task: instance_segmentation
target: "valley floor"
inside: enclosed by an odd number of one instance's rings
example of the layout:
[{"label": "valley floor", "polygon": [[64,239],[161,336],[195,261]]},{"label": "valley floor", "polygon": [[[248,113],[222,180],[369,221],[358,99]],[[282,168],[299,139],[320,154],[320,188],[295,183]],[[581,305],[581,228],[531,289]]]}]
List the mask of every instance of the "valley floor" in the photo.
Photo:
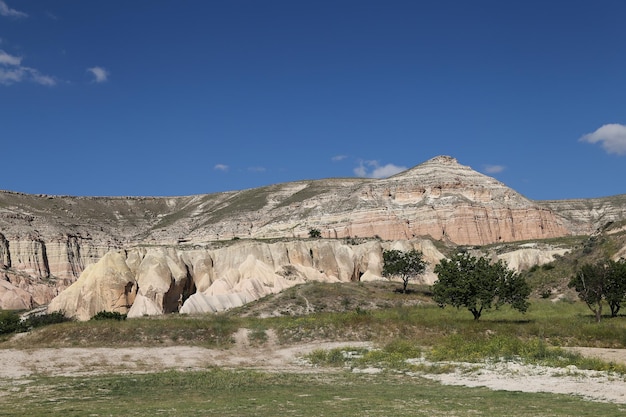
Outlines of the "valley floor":
[{"label": "valley floor", "polygon": [[[241,329],[237,334],[235,344],[230,349],[211,349],[189,346],[113,348],[64,348],[0,349],[0,386],[6,386],[35,375],[68,376],[156,372],[167,370],[199,370],[214,367],[255,369],[272,372],[300,372],[304,373],[325,372],[327,368],[312,367],[302,356],[317,349],[331,349],[344,346],[357,347],[371,347],[369,343],[359,342],[320,342],[286,346],[278,345],[272,337],[262,346],[251,346],[246,331]],[[418,374],[423,377],[451,385],[482,386],[497,390],[557,393],[579,396],[593,401],[626,404],[626,379],[622,376],[608,374],[604,372],[579,370],[574,367],[564,368],[551,368],[533,365],[525,365],[514,362],[498,362],[490,364],[458,363],[455,372],[438,374]],[[597,356],[609,361],[626,364],[626,349],[577,348],[578,352],[586,355]],[[378,372],[378,369],[366,369],[359,372]]]}]

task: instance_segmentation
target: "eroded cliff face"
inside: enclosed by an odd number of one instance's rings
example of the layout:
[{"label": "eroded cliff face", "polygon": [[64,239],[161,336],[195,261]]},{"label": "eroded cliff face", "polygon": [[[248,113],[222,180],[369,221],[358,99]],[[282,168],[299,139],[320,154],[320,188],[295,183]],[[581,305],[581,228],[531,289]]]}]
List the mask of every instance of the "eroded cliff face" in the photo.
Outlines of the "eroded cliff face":
[{"label": "eroded cliff face", "polygon": [[357,245],[349,245],[337,240],[297,240],[275,243],[239,242],[220,248],[179,249],[168,247],[136,248],[129,250],[110,251],[96,263],[87,267],[77,281],[50,302],[48,311],[60,311],[79,320],[87,320],[100,311],[115,311],[134,317],[180,312],[189,314],[220,311],[235,307],[308,281],[341,282],[381,279],[382,263],[382,250],[387,249],[409,250],[414,249],[421,250],[430,267],[420,278],[423,282],[432,283],[434,279],[432,268],[443,256],[429,240],[387,242],[371,241]]},{"label": "eroded cliff face", "polygon": [[[254,237],[278,237],[290,234],[304,238],[311,227],[319,229],[324,237],[337,238],[356,236],[377,236],[389,240],[408,239],[425,236],[459,245],[482,245],[499,242],[556,237],[570,234],[563,221],[556,213],[525,198],[494,179],[479,173],[449,157],[437,157],[403,173],[387,179],[354,183],[347,181],[336,185],[331,192],[316,193],[314,199],[295,199],[298,195],[315,194],[309,188],[314,185],[305,185],[271,212],[276,220],[255,227],[255,222],[249,222],[248,234]],[[227,230],[224,224],[221,233],[232,237],[242,230]],[[242,218],[238,224],[246,223]]]},{"label": "eroded cliff face", "polygon": [[539,201],[538,204],[560,215],[565,225],[573,234],[580,235],[586,235],[591,234],[610,223],[626,219],[626,194],[611,196],[600,198],[565,200]]},{"label": "eroded cliff face", "polygon": [[[210,243],[235,239],[306,238],[311,228],[319,229],[324,238],[379,238],[390,241],[424,238],[444,241],[448,244],[480,246],[500,242],[541,239],[584,233],[595,230],[601,222],[626,218],[626,201],[622,198],[583,200],[567,203],[530,201],[493,178],[481,174],[449,157],[439,156],[393,177],[380,180],[357,178],[292,182],[239,191],[179,197],[83,197],[32,195],[0,191],[0,271],[5,299],[13,298],[28,306],[45,304],[79,277],[82,272],[112,249],[129,250],[141,246],[203,247]],[[198,260],[198,268],[206,272],[200,282],[206,282],[215,271],[208,267],[209,259]],[[162,305],[151,306],[151,294],[137,295],[146,308],[163,309]]]},{"label": "eroded cliff face", "polygon": [[49,237],[46,242],[41,235],[32,234],[22,237],[12,237],[8,238],[0,233],[0,278],[3,282],[0,291],[0,309],[15,309],[15,305],[22,309],[29,309],[39,305],[44,305],[75,281],[87,265],[97,262],[111,247],[93,245],[92,240],[85,240],[75,236],[59,236]]}]

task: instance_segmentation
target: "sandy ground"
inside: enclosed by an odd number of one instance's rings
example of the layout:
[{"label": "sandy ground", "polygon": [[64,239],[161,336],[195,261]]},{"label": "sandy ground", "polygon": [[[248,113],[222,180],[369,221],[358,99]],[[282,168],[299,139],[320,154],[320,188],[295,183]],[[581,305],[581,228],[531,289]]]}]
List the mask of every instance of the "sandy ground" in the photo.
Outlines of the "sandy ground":
[{"label": "sandy ground", "polygon": [[[224,350],[185,346],[133,348],[59,348],[19,350],[15,349],[0,349],[0,386],[36,375],[53,375],[74,376],[110,373],[132,373],[151,372],[170,369],[187,370],[198,370],[216,366],[231,368],[243,367],[273,371],[300,372],[322,372],[303,360],[302,356],[316,349],[330,349],[343,346],[370,346],[364,342],[335,343],[315,343],[283,347],[276,344],[272,338],[262,347],[249,346],[245,332],[237,334],[235,346]],[[421,376],[451,385],[482,386],[497,390],[558,393],[580,396],[590,400],[626,404],[626,378],[601,372],[580,370],[574,367],[564,368],[552,368],[507,362],[481,365],[459,363],[456,372],[443,374],[419,374]],[[626,350],[610,349],[577,348],[581,354],[601,357],[607,360],[626,364]]]},{"label": "sandy ground", "polygon": [[435,380],[447,385],[480,386],[496,390],[527,392],[542,392],[572,395],[595,401],[626,404],[626,377],[613,375],[603,372],[582,370],[572,366],[565,368],[555,368],[533,365],[526,365],[514,362],[500,362],[491,364],[486,364],[477,369],[476,364],[464,363],[458,364],[458,368],[454,373],[421,375],[424,377]]}]

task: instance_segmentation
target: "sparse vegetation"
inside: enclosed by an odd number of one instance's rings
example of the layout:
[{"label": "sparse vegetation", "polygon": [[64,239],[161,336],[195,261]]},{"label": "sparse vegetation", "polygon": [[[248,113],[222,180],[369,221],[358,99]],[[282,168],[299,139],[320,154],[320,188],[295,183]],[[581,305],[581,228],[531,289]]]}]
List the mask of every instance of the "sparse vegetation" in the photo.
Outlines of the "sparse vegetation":
[{"label": "sparse vegetation", "polygon": [[404,417],[420,415],[429,416],[478,415],[486,417],[497,417],[514,414],[519,417],[534,417],[595,416],[614,417],[623,416],[624,405],[597,403],[566,395],[493,391],[486,388],[471,388],[443,385],[425,379],[385,373],[374,375],[341,372],[327,372],[323,374],[270,373],[242,370],[209,369],[204,371],[190,372],[174,371],[132,375],[106,375],[76,378],[66,377],[37,377],[5,390],[0,398],[3,415],[7,417],[38,416],[56,417],[103,416],[176,416],[201,417],[214,415],[226,417],[244,416],[271,417],[278,415],[295,415],[305,417],[331,416],[354,417],[366,415]]},{"label": "sparse vegetation", "polygon": [[[520,416],[596,415],[615,416],[623,414],[623,406],[578,400],[570,396],[508,392],[445,386],[410,375],[415,372],[441,373],[454,371],[457,366],[446,361],[472,362],[514,360],[560,367],[573,365],[580,369],[596,369],[614,372],[617,378],[623,378],[624,369],[618,365],[582,357],[562,349],[567,345],[586,345],[626,347],[626,319],[622,317],[596,324],[583,303],[534,301],[522,322],[508,305],[478,322],[456,309],[441,310],[432,302],[417,305],[356,311],[351,304],[363,304],[372,292],[356,293],[347,309],[339,312],[267,318],[240,317],[241,311],[227,314],[188,317],[172,315],[157,318],[61,323],[41,328],[19,339],[4,342],[0,347],[72,346],[79,340],[81,346],[158,346],[180,344],[229,347],[237,329],[246,327],[251,344],[263,346],[271,329],[283,344],[306,340],[372,340],[379,348],[348,347],[315,351],[307,357],[311,364],[338,368],[325,373],[270,373],[245,370],[208,369],[203,371],[169,371],[146,374],[85,376],[78,378],[35,376],[5,392],[0,398],[3,415],[15,416],[144,415],[275,415],[278,410],[304,416],[331,415],[362,415],[364,407],[378,415],[414,416],[417,408],[427,415],[464,415],[470,409],[479,415],[507,415],[513,407]],[[324,299],[324,291],[308,291],[309,303],[316,304]],[[358,368],[381,369],[379,374],[356,373],[343,371]],[[267,307],[281,302],[278,294],[260,302]],[[386,285],[375,293],[390,296]],[[360,289],[371,284],[345,284]],[[163,395],[176,386],[176,395]],[[406,360],[422,357],[428,362]],[[311,290],[316,284],[305,284]]]}]

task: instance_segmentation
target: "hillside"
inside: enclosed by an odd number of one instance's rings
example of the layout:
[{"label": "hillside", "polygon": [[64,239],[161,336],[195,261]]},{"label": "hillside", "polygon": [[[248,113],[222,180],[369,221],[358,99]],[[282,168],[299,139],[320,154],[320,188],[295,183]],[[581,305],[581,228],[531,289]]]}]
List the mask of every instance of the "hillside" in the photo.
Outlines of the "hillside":
[{"label": "hillside", "polygon": [[[566,201],[531,201],[495,179],[479,173],[447,156],[439,156],[387,179],[340,178],[292,182],[245,190],[201,195],[173,197],[86,197],[31,195],[8,191],[0,192],[0,277],[4,278],[0,287],[0,308],[26,308],[46,304],[77,280],[89,265],[94,265],[111,251],[120,251],[132,273],[152,270],[141,263],[156,256],[156,265],[166,265],[157,276],[162,282],[192,280],[171,294],[167,288],[151,291],[147,298],[156,303],[156,307],[144,305],[142,312],[163,309],[163,301],[157,301],[154,294],[184,295],[184,299],[197,289],[206,290],[217,281],[226,282],[215,294],[229,292],[242,278],[242,271],[229,272],[249,262],[262,264],[245,266],[248,278],[265,265],[275,269],[263,274],[265,281],[294,262],[305,268],[314,268],[316,257],[309,253],[294,261],[293,254],[301,252],[301,245],[293,243],[270,262],[256,254],[273,252],[268,249],[260,249],[265,243],[306,238],[310,229],[319,229],[323,238],[338,241],[325,246],[324,259],[343,259],[346,253],[356,253],[350,244],[366,238],[384,242],[389,248],[395,242],[413,241],[417,245],[426,240],[449,246],[478,246],[540,240],[591,233],[608,222],[626,218],[626,195],[601,199]],[[324,280],[357,280],[366,273],[377,276],[376,255],[383,246],[377,244],[376,251],[349,259],[349,263],[322,273]],[[133,283],[125,293],[143,296],[148,295]],[[304,280],[315,279],[312,270],[299,270],[299,277]],[[219,266],[215,257],[228,245],[230,259],[222,257]],[[205,274],[197,274],[197,259],[212,267],[201,267]],[[234,245],[237,240],[253,245]],[[257,289],[254,294],[268,293]],[[166,253],[165,258],[153,253]]]}]

